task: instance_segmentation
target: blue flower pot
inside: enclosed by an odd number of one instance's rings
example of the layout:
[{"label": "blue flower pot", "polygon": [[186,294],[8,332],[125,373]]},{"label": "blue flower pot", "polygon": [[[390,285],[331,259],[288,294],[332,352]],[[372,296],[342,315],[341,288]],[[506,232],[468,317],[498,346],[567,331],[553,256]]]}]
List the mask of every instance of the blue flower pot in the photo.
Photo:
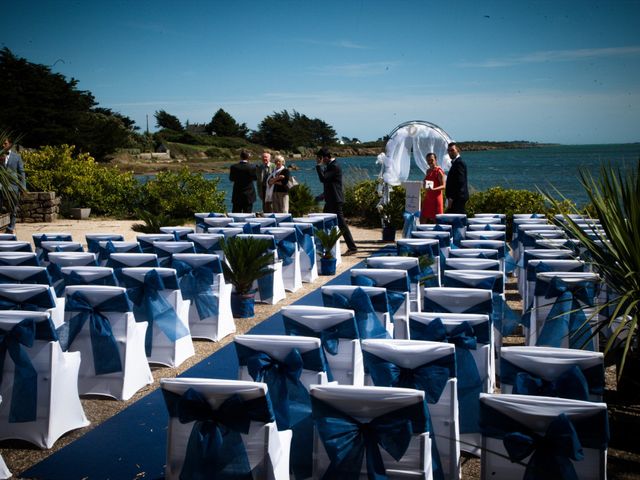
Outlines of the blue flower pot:
[{"label": "blue flower pot", "polygon": [[336,258],[320,258],[320,275],[327,276],[331,275],[335,275],[336,271]]},{"label": "blue flower pot", "polygon": [[254,312],[255,298],[255,294],[241,294],[231,293],[231,306],[233,317],[238,318],[249,318],[254,317],[255,313]]}]

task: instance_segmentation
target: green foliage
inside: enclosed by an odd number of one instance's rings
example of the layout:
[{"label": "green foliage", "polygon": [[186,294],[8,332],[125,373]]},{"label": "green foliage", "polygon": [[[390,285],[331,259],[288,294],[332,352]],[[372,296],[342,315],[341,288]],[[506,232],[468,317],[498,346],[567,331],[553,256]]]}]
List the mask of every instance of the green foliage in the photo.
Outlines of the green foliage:
[{"label": "green foliage", "polygon": [[99,160],[117,148],[130,146],[133,135],[133,121],[127,117],[104,108],[98,108],[91,92],[78,90],[78,80],[74,79],[68,80],[61,74],[52,73],[50,67],[29,62],[22,58],[16,57],[7,47],[0,51],[0,77],[2,81],[0,92],[0,129],[10,129],[23,135],[21,142],[26,147],[35,148],[45,145],[75,145],[80,151],[89,152]]},{"label": "green foliage", "polygon": [[316,236],[320,242],[322,250],[321,254],[323,258],[327,258],[328,259],[333,258],[332,250],[339,239],[342,235],[342,231],[336,226],[328,232],[324,230],[314,228],[315,237]]},{"label": "green foliage", "polygon": [[289,190],[289,210],[293,217],[301,217],[317,209],[317,203],[309,187],[306,184],[302,183],[295,186]]},{"label": "green foliage", "polygon": [[143,223],[138,223],[132,224],[131,229],[134,231],[142,233],[160,233],[160,227],[171,225],[175,225],[179,221],[164,213],[152,213],[139,209],[135,211],[135,217],[143,221]]},{"label": "green foliage", "polygon": [[114,168],[98,164],[89,154],[83,153],[76,154],[74,146],[63,145],[59,146],[46,146],[31,152],[23,153],[28,189],[32,191],[54,191],[70,206],[91,208],[94,213],[118,216],[126,216],[132,212],[133,204],[138,196],[139,184],[130,172],[123,173]]},{"label": "green foliage", "polygon": [[206,131],[210,134],[214,134],[217,136],[246,138],[249,131],[245,123],[239,125],[232,116],[221,108],[214,115],[210,123],[206,125]]},{"label": "green foliage", "polygon": [[[376,180],[366,180],[361,182],[352,184],[347,184],[345,188],[345,201],[343,209],[345,216],[351,218],[358,217],[363,226],[378,228],[381,226],[381,215],[376,208],[380,199],[377,192],[377,188],[378,184]],[[389,224],[397,229],[401,229],[403,225],[403,215],[405,203],[405,190],[402,186],[392,187],[389,204],[385,208],[384,213],[389,216]]]},{"label": "green foliage", "polygon": [[[572,237],[578,239],[593,263],[594,270],[598,272],[606,285],[613,290],[614,294],[608,304],[599,306],[612,312],[610,321],[600,321],[596,327],[598,331],[607,329],[611,332],[604,350],[606,355],[620,343],[624,346],[618,376],[622,375],[626,359],[630,353],[637,359],[639,354],[638,347],[638,322],[640,318],[640,227],[640,160],[634,171],[603,164],[596,178],[587,170],[580,170],[580,181],[590,200],[592,209],[602,226],[603,233],[598,233],[595,239],[587,235],[565,212],[563,226]],[[559,201],[547,192],[546,197],[552,205],[556,206],[565,199],[562,195]],[[575,207],[571,213],[580,213]]]},{"label": "green foliage", "polygon": [[269,240],[252,237],[233,237],[226,239],[222,239],[220,243],[226,260],[222,263],[223,271],[226,281],[230,282],[235,288],[235,292],[239,294],[246,294],[250,292],[254,281],[271,273],[270,265],[273,263],[273,255],[269,250],[271,243]]},{"label": "green foliage", "polygon": [[179,119],[175,116],[169,113],[164,110],[160,110],[153,113],[156,120],[156,127],[163,129],[167,129],[177,131],[184,131],[184,128],[181,123]]},{"label": "green foliage", "polygon": [[262,120],[253,136],[252,141],[278,150],[292,150],[299,147],[315,147],[319,145],[330,145],[336,143],[336,132],[330,125],[319,119],[312,119],[295,111],[290,114],[286,109],[281,112],[275,112]]},{"label": "green foliage", "polygon": [[194,212],[207,211],[224,211],[224,192],[217,191],[218,179],[206,179],[201,173],[190,173],[188,168],[185,167],[178,172],[165,171],[158,174],[155,179],[149,181],[141,187],[141,201],[140,208],[154,214],[162,213],[176,219],[192,219]]},{"label": "green foliage", "polygon": [[544,198],[540,193],[523,190],[505,189],[501,187],[493,187],[487,190],[473,193],[466,205],[467,215],[472,216],[477,213],[505,213],[509,219],[515,213],[544,213],[546,209]]}]

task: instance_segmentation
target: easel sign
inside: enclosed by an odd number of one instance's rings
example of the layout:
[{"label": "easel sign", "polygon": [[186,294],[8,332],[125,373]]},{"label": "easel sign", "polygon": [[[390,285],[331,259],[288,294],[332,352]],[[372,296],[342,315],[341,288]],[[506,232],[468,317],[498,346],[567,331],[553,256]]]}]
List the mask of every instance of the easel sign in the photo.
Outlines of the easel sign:
[{"label": "easel sign", "polygon": [[402,184],[406,191],[405,211],[413,213],[420,211],[421,207],[421,194],[422,181],[406,181],[402,183]]}]

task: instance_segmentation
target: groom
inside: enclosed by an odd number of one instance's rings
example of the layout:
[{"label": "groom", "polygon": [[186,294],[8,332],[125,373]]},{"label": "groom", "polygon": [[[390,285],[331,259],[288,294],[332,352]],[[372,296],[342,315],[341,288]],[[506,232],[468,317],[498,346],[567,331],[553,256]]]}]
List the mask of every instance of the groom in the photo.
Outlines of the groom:
[{"label": "groom", "polygon": [[[24,190],[26,187],[26,181],[23,161],[21,157],[13,148],[13,142],[11,138],[7,137],[2,144],[3,149],[0,158],[0,165],[12,172],[15,176],[15,182],[11,187],[17,194],[22,186]],[[18,202],[17,200],[10,212],[10,222],[5,231],[5,233],[13,234],[15,232],[16,216],[18,206]],[[0,197],[0,207],[2,207],[2,197]]]},{"label": "groom", "polygon": [[459,149],[453,141],[448,146],[447,152],[452,161],[451,167],[447,175],[445,190],[447,201],[447,213],[451,213],[466,214],[465,206],[469,197],[467,181],[467,168],[460,155]]}]

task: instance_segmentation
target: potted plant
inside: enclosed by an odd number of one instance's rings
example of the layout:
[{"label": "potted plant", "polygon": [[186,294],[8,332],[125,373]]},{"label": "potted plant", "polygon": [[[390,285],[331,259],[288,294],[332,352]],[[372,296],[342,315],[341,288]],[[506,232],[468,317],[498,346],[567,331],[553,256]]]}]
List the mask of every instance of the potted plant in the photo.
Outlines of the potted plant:
[{"label": "potted plant", "polygon": [[315,229],[315,235],[318,239],[321,246],[320,275],[334,275],[336,271],[336,259],[333,254],[332,251],[338,240],[342,235],[342,231],[337,227],[335,227],[328,232],[324,231],[326,230]]},{"label": "potted plant", "polygon": [[237,318],[249,318],[254,316],[255,292],[253,288],[253,282],[273,272],[269,267],[273,262],[273,256],[268,250],[272,243],[268,240],[249,237],[232,237],[227,239],[222,239],[220,243],[225,259],[222,265],[225,280],[231,283],[234,287],[231,297],[231,304],[233,316]]}]

